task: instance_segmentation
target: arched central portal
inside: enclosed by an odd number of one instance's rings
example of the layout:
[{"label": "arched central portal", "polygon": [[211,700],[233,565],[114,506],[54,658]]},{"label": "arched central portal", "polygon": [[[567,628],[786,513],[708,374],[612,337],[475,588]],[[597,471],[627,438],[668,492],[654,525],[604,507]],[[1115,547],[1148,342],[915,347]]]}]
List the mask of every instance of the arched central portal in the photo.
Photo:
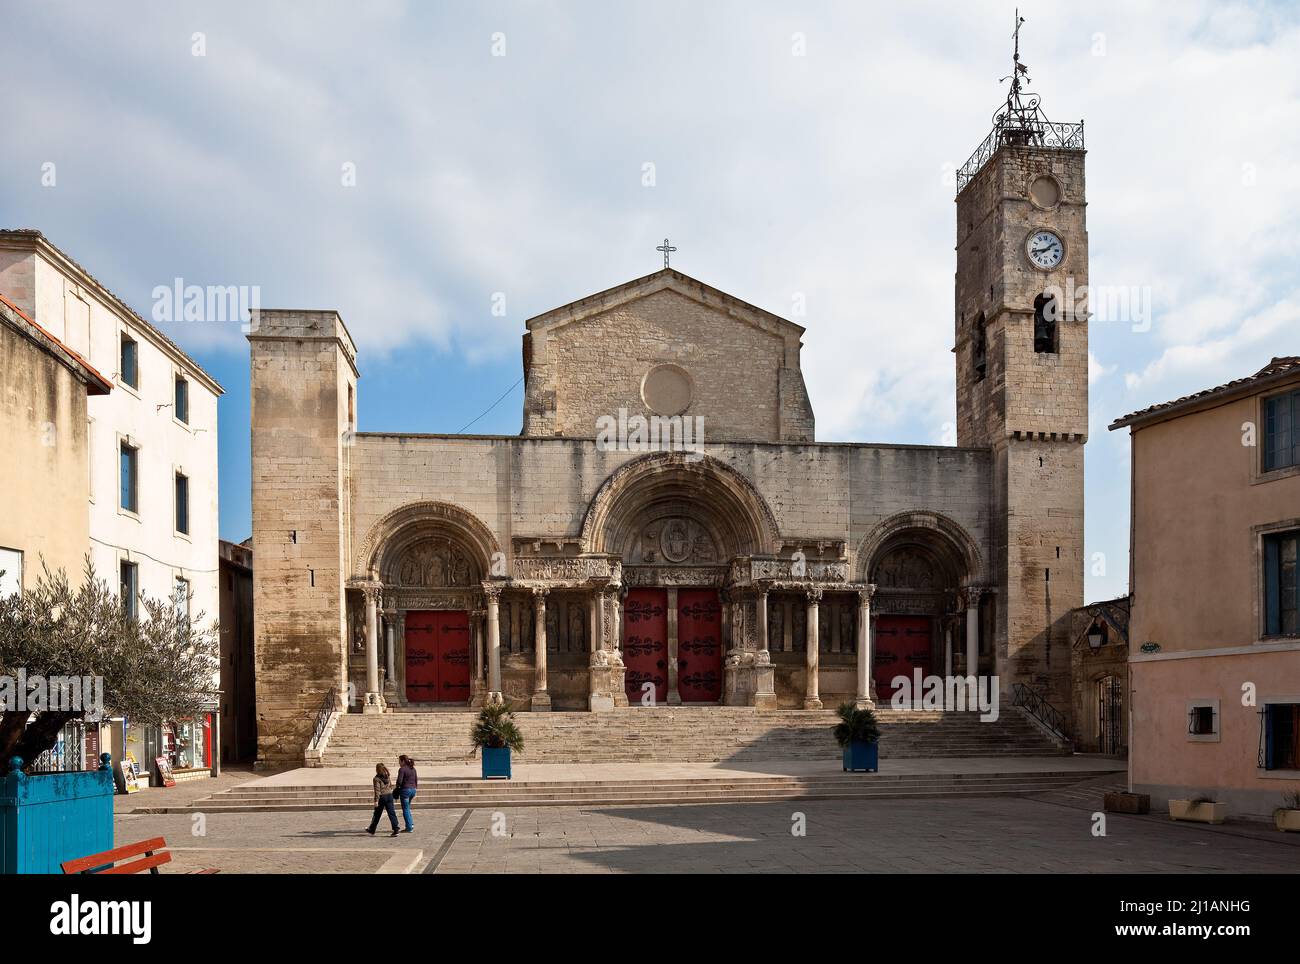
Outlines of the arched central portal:
[{"label": "arched central portal", "polygon": [[711,458],[666,452],[639,459],[616,471],[597,494],[584,525],[584,550],[619,556],[627,592],[623,602],[621,631],[625,690],[630,706],[722,702],[724,689],[724,661],[730,624],[723,589],[732,558],[773,551],[777,536],[774,517],[750,482],[728,465]]}]

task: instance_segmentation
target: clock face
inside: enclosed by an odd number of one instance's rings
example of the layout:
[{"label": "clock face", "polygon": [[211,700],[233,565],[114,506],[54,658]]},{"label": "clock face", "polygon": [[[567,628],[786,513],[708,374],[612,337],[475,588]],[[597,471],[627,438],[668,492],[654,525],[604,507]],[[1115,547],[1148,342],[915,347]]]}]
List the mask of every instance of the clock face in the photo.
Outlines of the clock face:
[{"label": "clock face", "polygon": [[1031,235],[1026,244],[1027,252],[1029,259],[1036,267],[1046,270],[1054,269],[1062,262],[1064,254],[1063,241],[1054,233],[1047,230],[1040,230]]}]

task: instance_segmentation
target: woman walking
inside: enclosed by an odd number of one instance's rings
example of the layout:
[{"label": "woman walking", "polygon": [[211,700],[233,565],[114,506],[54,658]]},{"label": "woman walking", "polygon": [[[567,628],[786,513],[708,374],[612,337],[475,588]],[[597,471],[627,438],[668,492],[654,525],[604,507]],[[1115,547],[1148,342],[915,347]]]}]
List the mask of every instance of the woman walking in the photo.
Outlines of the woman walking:
[{"label": "woman walking", "polygon": [[395,811],[393,798],[394,788],[390,780],[390,772],[381,761],[376,766],[376,774],[372,781],[375,805],[372,821],[366,832],[374,836],[382,812],[386,810],[392,829],[390,836],[395,837],[399,832],[398,823]]},{"label": "woman walking", "polygon": [[405,753],[399,756],[400,765],[397,780],[397,795],[400,800],[405,827],[403,832],[409,833],[413,831],[413,819],[410,805],[416,794],[418,786],[418,780],[414,760]]}]

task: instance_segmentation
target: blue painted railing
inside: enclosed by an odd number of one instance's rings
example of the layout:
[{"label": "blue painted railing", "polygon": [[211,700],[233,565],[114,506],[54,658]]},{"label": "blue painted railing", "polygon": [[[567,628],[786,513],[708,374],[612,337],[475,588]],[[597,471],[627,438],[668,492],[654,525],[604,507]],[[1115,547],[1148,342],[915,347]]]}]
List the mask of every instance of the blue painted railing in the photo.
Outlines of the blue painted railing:
[{"label": "blue painted railing", "polygon": [[11,758],[11,772],[0,781],[0,873],[60,873],[62,862],[113,849],[113,797],[115,789],[110,754],[103,753],[98,771],[25,774],[21,757]]}]

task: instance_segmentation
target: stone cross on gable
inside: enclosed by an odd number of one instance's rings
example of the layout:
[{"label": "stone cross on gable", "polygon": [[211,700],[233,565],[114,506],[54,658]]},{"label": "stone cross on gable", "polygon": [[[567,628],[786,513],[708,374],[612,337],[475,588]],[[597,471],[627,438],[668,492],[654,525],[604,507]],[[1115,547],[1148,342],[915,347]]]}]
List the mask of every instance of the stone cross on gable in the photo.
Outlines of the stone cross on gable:
[{"label": "stone cross on gable", "polygon": [[668,269],[669,265],[670,252],[675,252],[678,248],[669,244],[669,239],[665,238],[662,245],[656,247],[656,250],[662,252],[664,256],[664,267]]}]

